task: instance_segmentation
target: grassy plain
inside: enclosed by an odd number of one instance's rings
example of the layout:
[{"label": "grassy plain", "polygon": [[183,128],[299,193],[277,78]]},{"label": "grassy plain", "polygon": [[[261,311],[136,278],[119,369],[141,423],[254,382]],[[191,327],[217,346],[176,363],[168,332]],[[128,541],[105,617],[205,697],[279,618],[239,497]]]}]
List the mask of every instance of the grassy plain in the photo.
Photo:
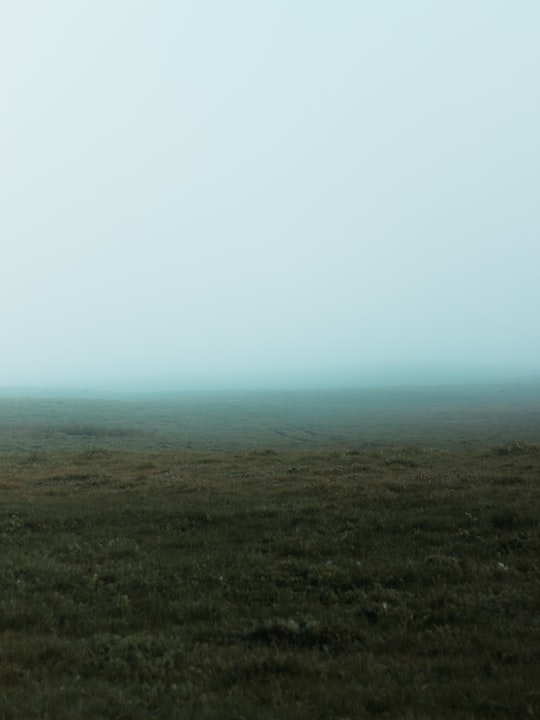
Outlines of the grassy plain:
[{"label": "grassy plain", "polygon": [[537,390],[499,388],[484,396],[482,388],[409,394],[402,390],[346,395],[273,396],[100,401],[0,399],[0,719],[90,719],[195,718],[279,720],[346,718],[502,718],[539,716],[540,448]]}]

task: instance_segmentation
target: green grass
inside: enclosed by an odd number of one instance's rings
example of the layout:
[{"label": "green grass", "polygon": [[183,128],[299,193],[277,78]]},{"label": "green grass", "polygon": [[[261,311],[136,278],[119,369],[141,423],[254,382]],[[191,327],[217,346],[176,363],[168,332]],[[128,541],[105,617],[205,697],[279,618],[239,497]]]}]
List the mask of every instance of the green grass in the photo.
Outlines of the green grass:
[{"label": "green grass", "polygon": [[72,719],[203,718],[276,720],[346,718],[483,718],[538,717],[540,712],[538,599],[540,594],[539,492],[540,448],[533,444],[508,442],[489,449],[451,450],[392,446],[378,449],[127,452],[92,447],[82,452],[14,452],[0,454],[0,719]]}]

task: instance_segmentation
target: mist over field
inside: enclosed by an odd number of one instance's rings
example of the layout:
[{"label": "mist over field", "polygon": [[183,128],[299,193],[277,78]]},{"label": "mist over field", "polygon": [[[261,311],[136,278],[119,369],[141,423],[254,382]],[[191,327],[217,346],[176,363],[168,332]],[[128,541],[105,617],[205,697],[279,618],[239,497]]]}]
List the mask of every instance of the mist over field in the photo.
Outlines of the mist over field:
[{"label": "mist over field", "polygon": [[1,343],[0,386],[3,392],[84,392],[350,387],[528,380],[540,377],[540,333],[538,329],[540,246],[540,104],[537,90],[540,67],[540,5],[534,0],[458,0],[453,3],[327,0],[264,3],[127,0],[84,2],[25,0],[0,7],[0,88],[3,100],[0,128]]},{"label": "mist over field", "polygon": [[0,0],[0,718],[78,720],[133,718],[287,718],[291,720],[540,718],[538,619],[540,536],[540,0]]}]

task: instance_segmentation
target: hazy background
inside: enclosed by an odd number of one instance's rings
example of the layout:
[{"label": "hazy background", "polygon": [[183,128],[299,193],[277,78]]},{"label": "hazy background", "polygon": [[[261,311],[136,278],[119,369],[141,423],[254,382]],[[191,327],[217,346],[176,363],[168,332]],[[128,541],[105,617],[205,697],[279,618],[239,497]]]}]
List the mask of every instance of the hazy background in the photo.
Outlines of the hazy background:
[{"label": "hazy background", "polygon": [[460,0],[444,3],[416,0],[19,0],[0,4],[0,309],[0,386],[145,387],[168,388],[333,385],[508,376],[540,374],[540,3],[536,0]]}]

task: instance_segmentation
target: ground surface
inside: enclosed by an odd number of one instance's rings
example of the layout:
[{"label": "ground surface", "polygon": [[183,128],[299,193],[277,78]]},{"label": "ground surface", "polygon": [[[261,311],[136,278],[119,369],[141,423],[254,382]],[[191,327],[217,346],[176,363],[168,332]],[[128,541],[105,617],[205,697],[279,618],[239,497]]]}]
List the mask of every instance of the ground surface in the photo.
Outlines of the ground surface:
[{"label": "ground surface", "polygon": [[459,448],[485,447],[515,439],[534,443],[540,440],[540,383],[514,383],[501,385],[475,385],[428,387],[409,387],[285,392],[195,393],[172,396],[134,397],[128,399],[18,398],[0,397],[0,451],[83,450],[94,445],[111,449],[151,450],[171,448],[188,448],[200,450],[289,449],[321,449],[339,446],[359,448],[388,446],[393,444]]},{"label": "ground surface", "polygon": [[[252,419],[231,412],[231,398],[199,408],[200,417],[161,401],[153,407],[95,401],[92,407],[61,400],[2,400],[0,468],[0,718],[116,718],[326,719],[331,718],[484,718],[539,717],[537,670],[540,660],[538,601],[540,594],[540,443],[532,421],[538,418],[533,396],[513,394],[509,403],[474,400],[467,411],[465,399],[418,399],[419,407],[431,407],[431,433],[424,444],[400,438],[399,427],[416,439],[425,421],[408,400],[370,411],[381,434],[360,437],[361,423],[348,431],[336,401],[311,412],[307,443],[298,434],[305,407],[294,415],[274,397],[266,417],[251,404]],[[463,429],[443,433],[443,421],[452,418],[478,434],[460,439]],[[393,424],[394,437],[383,435]],[[365,405],[360,415],[367,429]]]}]

